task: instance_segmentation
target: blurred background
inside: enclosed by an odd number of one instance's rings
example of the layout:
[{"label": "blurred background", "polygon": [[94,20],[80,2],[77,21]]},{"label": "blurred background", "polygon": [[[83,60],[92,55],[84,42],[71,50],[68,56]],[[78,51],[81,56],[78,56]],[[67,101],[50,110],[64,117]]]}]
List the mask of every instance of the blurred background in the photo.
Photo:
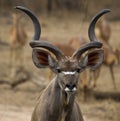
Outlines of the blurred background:
[{"label": "blurred background", "polygon": [[34,66],[31,55],[32,51],[29,45],[30,40],[31,41],[34,34],[34,30],[33,25],[29,17],[22,12],[14,9],[14,7],[20,5],[28,8],[32,10],[36,15],[40,21],[42,30],[41,35],[41,39],[49,41],[61,49],[68,56],[85,43],[89,42],[88,33],[88,29],[90,21],[94,15],[102,9],[107,8],[111,10],[111,12],[105,15],[100,19],[96,25],[95,31],[98,38],[103,44],[103,47],[105,55],[104,61],[102,66],[94,72],[88,70],[84,72],[80,75],[82,81],[79,82],[79,88],[77,96],[80,105],[85,121],[120,121],[120,38],[120,1],[118,0],[114,1],[110,0],[48,0],[34,0],[36,1],[28,0],[0,0],[0,121],[26,121],[30,120],[33,110],[35,106],[40,93],[48,84],[54,76],[49,69],[39,69]]}]

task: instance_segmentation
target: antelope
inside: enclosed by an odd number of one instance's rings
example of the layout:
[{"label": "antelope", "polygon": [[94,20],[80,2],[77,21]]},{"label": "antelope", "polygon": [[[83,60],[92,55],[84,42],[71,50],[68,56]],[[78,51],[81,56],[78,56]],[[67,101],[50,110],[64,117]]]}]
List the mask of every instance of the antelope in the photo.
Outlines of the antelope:
[{"label": "antelope", "polygon": [[[113,67],[115,63],[119,63],[119,55],[118,57],[119,50],[118,52],[116,48],[115,52],[109,43],[109,41],[111,33],[111,29],[109,23],[105,18],[104,16],[100,19],[99,20],[96,25],[95,32],[97,36],[103,44],[103,48],[104,50],[105,56],[103,64],[109,68],[111,75],[113,83],[114,88],[116,88],[115,79],[114,73],[113,71]],[[96,81],[98,77],[97,75],[97,77],[95,81],[94,86],[96,86]],[[98,75],[100,74],[96,74]]]},{"label": "antelope", "polygon": [[[39,40],[41,33],[41,29],[40,24],[37,18],[33,12],[26,8],[21,6],[14,7],[26,13],[32,20],[34,25],[35,31],[34,38],[33,36],[33,41],[30,42],[30,46],[32,47],[32,56],[33,62],[37,68],[50,68],[56,75],[53,79],[43,91],[39,99],[36,107],[34,110],[31,121],[83,121],[82,113],[81,112],[78,104],[75,97],[77,92],[77,87],[79,78],[79,74],[84,70],[88,68],[94,70],[102,64],[103,60],[103,50],[101,49],[102,45],[102,43],[98,41],[95,35],[94,30],[95,25],[98,19],[99,18],[104,14],[110,11],[111,10],[106,9],[101,11],[93,18],[91,22],[88,30],[90,41],[90,42],[84,45],[74,52],[71,57],[69,57],[65,56],[63,52],[51,43],[47,41],[45,41]],[[84,52],[85,55],[85,56],[81,58]],[[55,58],[51,55],[53,54],[56,58]]]},{"label": "antelope", "polygon": [[18,16],[17,13],[13,13],[13,23],[10,30],[10,43],[9,41],[10,47],[10,59],[11,57],[10,65],[14,66],[12,65],[20,66],[21,68],[23,60],[23,56],[24,46],[26,45],[27,39],[27,34],[24,29],[24,28],[20,23],[21,16]]}]

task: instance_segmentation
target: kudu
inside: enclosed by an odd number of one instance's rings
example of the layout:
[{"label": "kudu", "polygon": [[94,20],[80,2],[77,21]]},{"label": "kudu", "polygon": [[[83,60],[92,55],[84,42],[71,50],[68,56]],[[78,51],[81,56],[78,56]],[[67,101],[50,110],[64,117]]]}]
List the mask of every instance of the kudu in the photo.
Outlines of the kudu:
[{"label": "kudu", "polygon": [[[75,95],[77,91],[77,87],[79,78],[79,73],[81,73],[84,69],[89,68],[93,70],[100,66],[103,61],[103,50],[101,49],[102,45],[97,39],[94,32],[95,25],[100,16],[110,11],[107,9],[103,10],[98,13],[92,20],[90,24],[88,32],[89,34],[90,42],[84,45],[74,52],[72,56],[70,57],[66,57],[62,51],[55,46],[50,43],[46,41],[39,40],[41,32],[41,28],[38,20],[34,14],[33,12],[28,9],[21,6],[17,6],[16,9],[18,9],[26,13],[32,20],[34,24],[35,30],[35,34],[33,39],[34,40],[30,42],[30,46],[33,48],[32,55],[33,61],[36,67],[41,68],[50,68],[56,75],[56,76],[43,91],[38,101],[38,103],[33,113],[32,117],[32,121],[83,121],[83,118],[79,107],[77,102],[75,98]],[[84,57],[81,58],[81,55],[86,52],[87,52]],[[56,58],[56,59],[52,57],[52,53]]]}]

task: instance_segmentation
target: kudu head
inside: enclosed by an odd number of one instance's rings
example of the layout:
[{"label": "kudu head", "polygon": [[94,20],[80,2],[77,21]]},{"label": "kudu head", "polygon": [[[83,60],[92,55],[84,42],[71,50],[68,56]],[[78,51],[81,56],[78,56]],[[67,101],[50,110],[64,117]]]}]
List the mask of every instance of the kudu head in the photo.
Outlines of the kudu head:
[{"label": "kudu head", "polygon": [[[98,19],[104,14],[110,11],[107,9],[100,11],[92,20],[90,24],[88,32],[90,40],[90,42],[84,45],[74,52],[72,56],[70,57],[66,57],[63,52],[56,47],[50,43],[45,41],[39,40],[41,32],[41,28],[38,20],[34,14],[33,12],[26,8],[19,6],[18,6],[15,8],[21,10],[24,12],[32,19],[34,26],[35,30],[35,34],[32,42],[30,42],[30,46],[33,48],[32,55],[33,61],[37,68],[44,68],[48,67],[49,68],[55,73],[56,73],[58,78],[57,79],[59,86],[63,91],[68,92],[74,93],[77,89],[77,85],[79,76],[79,73],[83,71],[84,69],[89,68],[93,70],[94,70],[99,66],[100,66],[103,61],[103,50],[101,49],[102,45],[97,39],[94,31],[95,25]],[[56,57],[55,59],[53,56],[53,55]]]}]

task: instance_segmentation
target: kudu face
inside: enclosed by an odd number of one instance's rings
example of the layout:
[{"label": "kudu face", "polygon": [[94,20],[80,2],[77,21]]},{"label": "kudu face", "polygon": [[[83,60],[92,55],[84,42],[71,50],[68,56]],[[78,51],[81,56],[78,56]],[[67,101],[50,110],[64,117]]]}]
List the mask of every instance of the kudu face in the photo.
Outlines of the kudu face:
[{"label": "kudu face", "polygon": [[[78,79],[79,77],[79,73],[83,71],[84,69],[89,68],[93,70],[94,70],[99,66],[100,66],[103,61],[103,50],[101,49],[102,45],[97,39],[94,32],[95,25],[98,19],[104,14],[110,11],[106,9],[102,11],[95,16],[91,22],[89,28],[88,32],[89,36],[91,42],[88,43],[84,45],[74,52],[72,56],[70,57],[66,57],[63,52],[53,45],[45,41],[38,41],[41,33],[41,28],[38,20],[34,14],[29,10],[26,8],[19,6],[15,7],[25,12],[32,20],[34,24],[35,30],[34,41],[30,42],[30,45],[33,49],[32,55],[34,64],[39,68],[44,68],[49,67],[53,72],[57,74],[57,80],[61,89],[66,92],[76,92],[77,88]],[[52,56],[55,55],[56,59]],[[85,53],[84,55],[83,57],[83,53]]]},{"label": "kudu face", "polygon": [[68,92],[76,92],[77,88],[77,86],[79,75],[80,70],[79,69],[79,62],[75,60],[70,59],[66,59],[62,61],[58,64],[59,66],[57,67],[57,71],[58,75],[57,73],[59,79],[58,81],[60,86],[63,91]]}]

